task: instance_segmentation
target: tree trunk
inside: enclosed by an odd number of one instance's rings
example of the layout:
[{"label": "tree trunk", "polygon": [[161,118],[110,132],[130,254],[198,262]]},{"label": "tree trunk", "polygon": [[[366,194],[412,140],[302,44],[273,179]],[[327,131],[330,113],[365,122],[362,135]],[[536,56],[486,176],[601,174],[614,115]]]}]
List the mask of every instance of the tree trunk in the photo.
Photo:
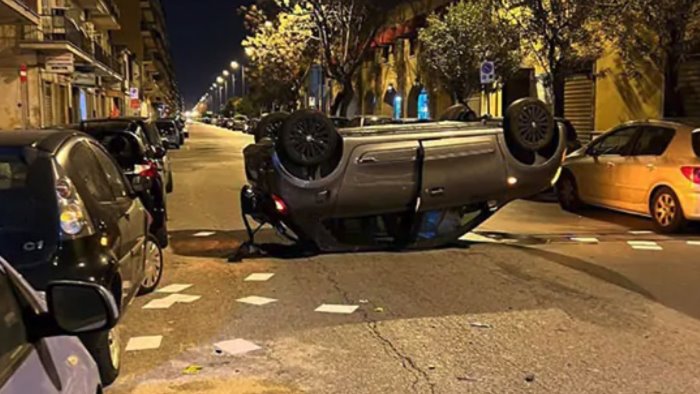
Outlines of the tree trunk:
[{"label": "tree trunk", "polygon": [[681,117],[685,116],[685,109],[683,103],[682,96],[679,87],[679,79],[680,57],[675,54],[669,54],[664,68],[664,117]]},{"label": "tree trunk", "polygon": [[556,72],[552,77],[552,83],[553,105],[554,116],[557,117],[563,118],[565,113],[565,93],[566,79],[562,72]]},{"label": "tree trunk", "polygon": [[348,78],[343,84],[343,89],[336,97],[332,105],[331,110],[331,115],[337,115],[343,117],[347,116],[348,109],[354,97],[354,90],[351,78]]}]

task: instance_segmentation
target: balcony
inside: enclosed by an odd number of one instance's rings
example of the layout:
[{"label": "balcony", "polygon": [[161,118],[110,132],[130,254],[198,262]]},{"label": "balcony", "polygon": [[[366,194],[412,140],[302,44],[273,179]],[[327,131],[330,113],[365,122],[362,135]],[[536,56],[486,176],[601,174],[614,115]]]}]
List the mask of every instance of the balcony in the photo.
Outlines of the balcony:
[{"label": "balcony", "polygon": [[54,56],[69,53],[73,54],[77,65],[87,68],[93,68],[96,73],[104,77],[112,78],[121,81],[122,79],[116,59],[107,51],[96,43],[81,30],[73,20],[64,16],[50,15],[41,17],[41,25],[25,27],[20,42],[20,48],[40,52],[48,56]]},{"label": "balcony", "polygon": [[40,17],[37,13],[37,0],[0,0],[0,24],[14,24],[35,25],[39,25],[40,21]]},{"label": "balcony", "polygon": [[117,30],[121,28],[119,22],[120,12],[114,1],[115,0],[75,0],[80,7],[88,11],[88,16],[91,22],[95,24],[96,28],[103,30]]}]

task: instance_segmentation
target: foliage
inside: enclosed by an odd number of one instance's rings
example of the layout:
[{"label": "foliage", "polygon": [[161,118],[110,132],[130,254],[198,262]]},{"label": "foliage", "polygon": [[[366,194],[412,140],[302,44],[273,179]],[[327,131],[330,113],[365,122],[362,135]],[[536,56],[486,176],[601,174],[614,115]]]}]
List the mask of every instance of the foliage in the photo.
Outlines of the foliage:
[{"label": "foliage", "polygon": [[235,103],[236,99],[229,99],[226,103],[225,105],[222,113],[224,117],[231,117],[235,116],[236,112],[236,107]]},{"label": "foliage", "polygon": [[614,12],[610,12],[605,25],[607,34],[615,43],[627,71],[633,76],[638,76],[643,70],[644,65],[650,62],[665,73],[665,116],[684,116],[685,112],[681,98],[682,86],[679,86],[678,75],[682,63],[688,55],[700,53],[700,0],[613,0]]},{"label": "foliage", "polygon": [[429,16],[426,28],[420,31],[419,40],[421,47],[420,59],[422,67],[461,103],[466,105],[468,98],[480,88],[480,64],[486,60],[494,61],[498,76],[505,80],[518,68],[521,58],[519,50],[520,43],[517,29],[512,22],[496,13],[492,2],[480,0],[464,0],[449,7],[444,15],[433,14]]},{"label": "foliage", "polygon": [[563,116],[564,86],[566,77],[584,68],[601,54],[604,39],[599,29],[602,12],[602,0],[500,0],[505,15],[516,22],[524,42],[526,50],[545,72],[543,82],[553,102],[556,115]]},{"label": "foliage", "polygon": [[286,12],[277,13],[272,19],[268,19],[267,15],[256,7],[251,7],[245,10],[246,25],[252,33],[242,42],[250,62],[250,68],[248,75],[251,91],[257,102],[262,106],[269,107],[277,103],[297,102],[299,92],[308,71],[315,58],[315,45],[312,39],[312,26],[310,16],[300,7],[292,7]]},{"label": "foliage", "polygon": [[333,103],[332,112],[337,113],[339,109],[341,115],[345,115],[354,95],[353,79],[366,54],[371,48],[371,44],[378,30],[385,22],[386,11],[402,1],[393,0],[276,0],[278,7],[286,12],[299,8],[303,9],[312,21],[314,39],[318,45],[321,63],[324,68],[327,77],[338,82],[344,88]]},{"label": "foliage", "polygon": [[242,114],[248,117],[255,117],[259,115],[259,111],[257,106],[253,102],[250,97],[246,96],[245,97],[239,98],[235,100],[234,105],[235,110],[235,114]]}]

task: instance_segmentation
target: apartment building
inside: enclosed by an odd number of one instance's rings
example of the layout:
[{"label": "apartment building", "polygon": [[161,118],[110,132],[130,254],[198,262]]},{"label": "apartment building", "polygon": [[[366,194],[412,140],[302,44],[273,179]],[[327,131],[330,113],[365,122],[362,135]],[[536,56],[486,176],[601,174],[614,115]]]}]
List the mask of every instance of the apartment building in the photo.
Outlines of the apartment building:
[{"label": "apartment building", "polygon": [[[446,0],[422,0],[395,8],[385,28],[381,30],[374,41],[373,51],[363,65],[356,83],[356,98],[350,109],[351,114],[359,113],[406,117],[437,116],[454,102],[449,94],[428,78],[420,69],[418,58],[420,51],[417,36],[429,13],[441,10],[454,1]],[[565,91],[565,116],[573,121],[578,130],[584,132],[605,130],[627,120],[663,117],[663,92],[664,80],[662,71],[647,65],[640,78],[630,78],[624,71],[616,48],[608,47],[602,56],[568,78]],[[509,104],[522,97],[545,97],[544,88],[541,83],[543,70],[533,59],[524,58],[519,72],[506,83],[488,96],[481,94],[475,95],[470,101],[470,106],[481,114],[489,113],[495,116],[502,116]],[[687,59],[679,66],[679,75],[685,109],[689,117],[700,117],[700,53]]]}]

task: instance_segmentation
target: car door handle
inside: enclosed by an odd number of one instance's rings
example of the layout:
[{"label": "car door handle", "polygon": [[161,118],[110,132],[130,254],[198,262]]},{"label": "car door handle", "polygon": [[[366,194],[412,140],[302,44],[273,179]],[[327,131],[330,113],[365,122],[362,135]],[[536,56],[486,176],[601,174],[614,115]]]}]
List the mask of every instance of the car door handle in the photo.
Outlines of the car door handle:
[{"label": "car door handle", "polygon": [[431,197],[436,197],[444,195],[445,190],[444,187],[438,187],[430,189],[429,188],[428,192]]},{"label": "car door handle", "polygon": [[359,164],[363,164],[376,163],[378,162],[378,159],[374,157],[370,156],[366,156],[368,157],[363,157],[359,159]]}]

